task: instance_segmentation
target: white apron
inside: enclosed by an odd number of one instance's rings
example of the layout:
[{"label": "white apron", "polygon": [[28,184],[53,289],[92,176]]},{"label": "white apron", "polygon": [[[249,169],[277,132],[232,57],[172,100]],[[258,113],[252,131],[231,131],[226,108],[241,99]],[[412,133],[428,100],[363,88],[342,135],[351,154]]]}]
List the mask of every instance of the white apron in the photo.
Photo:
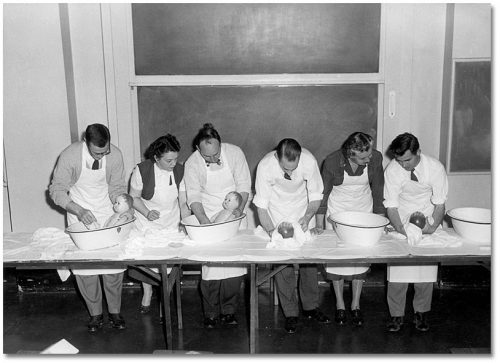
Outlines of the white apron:
[{"label": "white apron", "polygon": [[[146,207],[150,210],[156,210],[160,213],[160,217],[156,220],[150,221],[140,213],[136,213],[136,226],[143,231],[149,228],[156,229],[160,228],[177,229],[180,221],[180,212],[178,200],[178,191],[173,172],[172,173],[168,173],[155,170],[155,185],[153,197],[149,200],[141,198]],[[170,186],[170,175],[172,178],[172,183]],[[157,169],[158,167],[155,163],[154,168]]]},{"label": "white apron", "polygon": [[[308,196],[306,187],[306,183],[303,179],[297,180],[292,172],[291,180],[283,178],[275,179],[275,184],[272,189],[272,192],[268,206],[268,212],[275,227],[277,227],[283,221],[291,223],[298,222],[299,219],[304,216],[308,205]],[[315,218],[312,218],[309,224],[309,228],[315,227]]]},{"label": "white apron", "polygon": [[[412,180],[408,180],[403,185],[399,200],[400,200],[398,211],[403,224],[407,221],[413,212],[420,211],[427,217],[431,216],[434,210],[434,207],[430,200],[432,195],[432,188],[424,184]],[[421,282],[433,282],[437,281],[438,264],[427,266],[388,266],[387,271],[387,278],[389,282],[402,282],[406,283]]]},{"label": "white apron", "polygon": [[[328,199],[328,206],[326,218],[336,213],[346,211],[367,212],[371,213],[373,210],[373,199],[368,176],[368,167],[365,167],[361,176],[351,176],[344,170],[344,180],[342,184],[337,186],[333,186]],[[370,265],[360,266],[330,267],[327,263],[326,272],[346,276],[364,273],[368,270]],[[332,230],[333,226],[327,221],[325,224],[325,229]]]},{"label": "white apron", "polygon": [[[206,214],[209,219],[222,209],[222,204],[227,193],[236,190],[236,185],[233,176],[226,159],[224,152],[222,148],[221,153],[222,168],[212,171],[212,164],[207,170],[206,184],[202,193],[202,204]],[[247,273],[247,267],[210,267],[206,265],[202,265],[202,280],[218,280],[241,276]]]},{"label": "white apron", "polygon": [[[87,168],[84,157],[82,152],[81,168],[82,168],[81,174],[78,180],[69,190],[69,195],[71,199],[82,207],[91,211],[97,219],[98,223],[102,226],[110,216],[114,213],[108,192],[108,185],[106,179],[106,155],[102,159],[102,167],[97,170],[92,170]],[[73,269],[72,272],[76,275],[88,275],[115,274],[125,271],[125,269]],[[67,212],[68,225],[79,222],[77,216]],[[84,143],[81,147],[85,147]]]}]

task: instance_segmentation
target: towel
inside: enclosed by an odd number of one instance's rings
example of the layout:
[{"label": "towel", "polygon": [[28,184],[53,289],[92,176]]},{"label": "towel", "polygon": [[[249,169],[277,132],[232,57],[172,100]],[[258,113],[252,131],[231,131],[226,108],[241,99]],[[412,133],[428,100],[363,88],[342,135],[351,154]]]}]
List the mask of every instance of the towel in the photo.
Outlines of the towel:
[{"label": "towel", "polygon": [[[32,241],[30,245],[34,247],[43,248],[41,255],[41,259],[53,259],[62,258],[66,251],[70,250],[74,245],[70,237],[61,229],[53,227],[38,228],[33,234],[31,238]],[[62,282],[67,280],[71,274],[70,270],[65,268],[61,268],[56,270]]]},{"label": "towel", "polygon": [[266,246],[266,248],[282,249],[289,250],[293,250],[301,248],[305,244],[311,242],[316,238],[311,234],[310,229],[304,232],[301,227],[299,223],[295,222],[291,224],[294,230],[294,236],[290,238],[283,238],[281,234],[279,233],[277,228],[274,230],[271,236],[271,240]]}]

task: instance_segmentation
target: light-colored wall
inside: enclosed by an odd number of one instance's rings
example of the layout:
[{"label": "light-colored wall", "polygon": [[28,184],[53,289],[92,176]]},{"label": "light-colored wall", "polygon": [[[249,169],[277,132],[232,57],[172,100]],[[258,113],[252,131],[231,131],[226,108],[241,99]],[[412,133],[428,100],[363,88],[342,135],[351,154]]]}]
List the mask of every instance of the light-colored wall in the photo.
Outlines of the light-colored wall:
[{"label": "light-colored wall", "polygon": [[61,39],[59,8],[57,4],[34,5],[30,4],[3,4],[4,70],[4,99],[3,108],[5,161],[8,178],[13,230],[17,232],[24,231],[33,231],[38,228],[51,226],[58,227],[64,226],[64,215],[52,209],[46,198],[46,192],[57,156],[70,142],[67,99]]}]

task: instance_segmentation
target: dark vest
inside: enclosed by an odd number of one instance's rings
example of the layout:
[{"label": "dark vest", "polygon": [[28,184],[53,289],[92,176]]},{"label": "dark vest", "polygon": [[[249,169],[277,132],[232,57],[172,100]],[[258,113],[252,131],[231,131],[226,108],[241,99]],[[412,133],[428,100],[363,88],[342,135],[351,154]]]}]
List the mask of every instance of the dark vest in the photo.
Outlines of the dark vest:
[{"label": "dark vest", "polygon": [[[137,164],[142,178],[143,186],[141,197],[146,200],[150,200],[154,194],[155,183],[154,168],[154,163],[149,159]],[[184,173],[184,166],[178,163],[174,167],[173,171],[175,182],[177,186],[177,189],[179,189],[180,182],[182,181]]]}]

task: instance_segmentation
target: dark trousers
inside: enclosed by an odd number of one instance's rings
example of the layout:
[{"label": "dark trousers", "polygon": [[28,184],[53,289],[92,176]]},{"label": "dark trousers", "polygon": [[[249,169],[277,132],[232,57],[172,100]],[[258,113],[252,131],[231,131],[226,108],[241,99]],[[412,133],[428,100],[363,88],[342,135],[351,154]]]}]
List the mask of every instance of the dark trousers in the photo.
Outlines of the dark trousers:
[{"label": "dark trousers", "polygon": [[[297,283],[293,266],[288,266],[275,275],[276,285],[280,303],[282,307],[285,317],[297,317],[299,314],[298,300],[296,291]],[[303,310],[313,310],[319,306],[319,293],[317,271],[317,265],[306,264],[304,265],[299,265],[299,293],[302,304]]]},{"label": "dark trousers", "polygon": [[113,314],[120,313],[121,303],[123,272],[115,274],[93,275],[74,275],[80,292],[86,303],[88,310],[91,316],[101,315],[103,311],[102,302],[102,290],[99,276],[102,276],[103,286],[106,298],[108,308],[108,312]]},{"label": "dark trousers", "polygon": [[[404,316],[406,301],[406,296],[408,287],[408,283],[402,283],[388,282],[387,299],[390,313],[392,317],[400,317]],[[433,282],[426,282],[424,283],[414,283],[414,290],[415,292],[413,300],[413,304],[414,312],[419,312],[424,313],[431,310],[431,305],[433,289]]]},{"label": "dark trousers", "polygon": [[217,318],[221,314],[235,314],[238,304],[240,289],[244,276],[236,277],[218,280],[200,280],[200,287],[202,295],[204,313],[205,317],[212,318]]}]

